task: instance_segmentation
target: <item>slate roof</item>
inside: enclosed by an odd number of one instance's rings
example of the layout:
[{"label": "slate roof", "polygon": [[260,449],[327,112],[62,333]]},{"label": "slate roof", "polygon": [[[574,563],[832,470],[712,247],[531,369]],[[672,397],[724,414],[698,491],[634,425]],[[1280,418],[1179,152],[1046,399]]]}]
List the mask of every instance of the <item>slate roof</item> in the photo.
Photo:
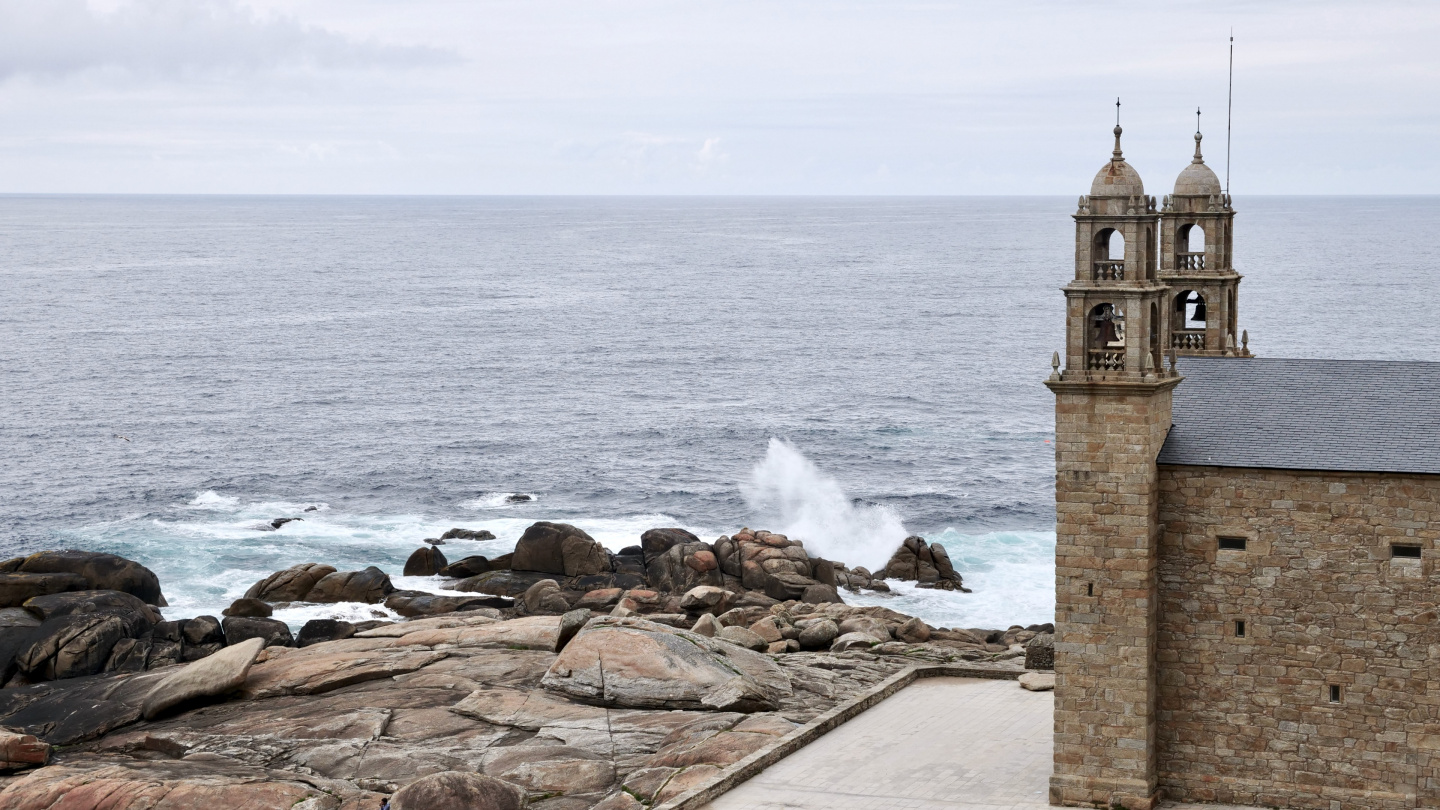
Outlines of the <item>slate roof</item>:
[{"label": "slate roof", "polygon": [[1440,363],[1355,360],[1290,359],[1179,358],[1178,369],[1185,378],[1174,391],[1172,427],[1157,460],[1160,464],[1342,471],[1440,474]]}]

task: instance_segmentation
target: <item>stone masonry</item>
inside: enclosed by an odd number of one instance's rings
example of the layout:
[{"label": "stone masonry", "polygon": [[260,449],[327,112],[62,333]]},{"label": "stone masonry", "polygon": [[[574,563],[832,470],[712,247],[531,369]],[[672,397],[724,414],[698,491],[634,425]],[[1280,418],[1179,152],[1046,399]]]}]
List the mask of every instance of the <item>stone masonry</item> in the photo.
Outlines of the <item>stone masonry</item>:
[{"label": "stone masonry", "polygon": [[1177,378],[1151,383],[1049,383],[1057,395],[1056,438],[1057,552],[1056,662],[1054,775],[1051,781],[1051,801],[1059,804],[1117,803],[1130,810],[1153,808],[1158,781],[1155,765],[1155,573],[1157,564],[1159,491],[1155,457],[1170,425],[1171,393]]},{"label": "stone masonry", "polygon": [[[1440,477],[1199,467],[1161,467],[1160,508],[1157,737],[1159,782],[1168,798],[1298,808],[1403,808],[1440,807],[1440,619],[1440,590],[1435,565],[1440,534]],[[1395,544],[1419,548],[1420,558],[1391,557]],[[1245,539],[1245,550],[1220,550],[1221,537]],[[1330,686],[1339,686],[1339,702],[1331,703]]]}]

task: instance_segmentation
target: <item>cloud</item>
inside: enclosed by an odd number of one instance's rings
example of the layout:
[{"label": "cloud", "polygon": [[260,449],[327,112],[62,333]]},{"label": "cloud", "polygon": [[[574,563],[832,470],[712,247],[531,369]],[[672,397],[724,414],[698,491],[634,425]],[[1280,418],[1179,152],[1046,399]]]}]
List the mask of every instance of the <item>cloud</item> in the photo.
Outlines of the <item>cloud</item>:
[{"label": "cloud", "polygon": [[427,66],[459,62],[455,53],[427,46],[405,46],[359,41],[287,16],[261,16],[235,0],[128,0],[109,10],[100,10],[82,0],[0,0],[0,80],[20,75],[61,76],[105,68],[151,75],[189,75],[199,73],[251,72],[288,67],[334,68]]},{"label": "cloud", "polygon": [[705,140],[702,146],[696,154],[696,164],[701,171],[707,171],[724,164],[730,156],[720,148],[721,138],[717,137],[710,137]]}]

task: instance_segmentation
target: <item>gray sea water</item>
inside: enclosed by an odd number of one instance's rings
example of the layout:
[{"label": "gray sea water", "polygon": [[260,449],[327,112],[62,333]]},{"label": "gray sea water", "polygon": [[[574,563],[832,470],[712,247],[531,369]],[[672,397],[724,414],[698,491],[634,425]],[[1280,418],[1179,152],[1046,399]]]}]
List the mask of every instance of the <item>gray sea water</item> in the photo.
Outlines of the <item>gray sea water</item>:
[{"label": "gray sea water", "polygon": [[[1071,274],[1074,198],[349,198],[0,196],[0,553],[69,546],[125,554],[157,570],[176,616],[216,612],[263,574],[301,560],[398,570],[419,541],[452,526],[489,527],[499,540],[447,544],[449,556],[502,551],[534,519],[568,520],[617,549],[654,525],[683,525],[710,539],[746,525],[788,531],[831,557],[873,566],[897,530],[945,541],[975,594],[898,593],[889,603],[942,624],[978,627],[1047,620],[1053,607],[1052,399],[1041,383],[1063,335],[1062,286]],[[1239,320],[1260,355],[1433,360],[1440,295],[1440,198],[1237,198],[1236,257],[1243,274]],[[305,518],[272,533],[254,526],[285,516]],[[370,607],[316,608],[365,616]]]}]

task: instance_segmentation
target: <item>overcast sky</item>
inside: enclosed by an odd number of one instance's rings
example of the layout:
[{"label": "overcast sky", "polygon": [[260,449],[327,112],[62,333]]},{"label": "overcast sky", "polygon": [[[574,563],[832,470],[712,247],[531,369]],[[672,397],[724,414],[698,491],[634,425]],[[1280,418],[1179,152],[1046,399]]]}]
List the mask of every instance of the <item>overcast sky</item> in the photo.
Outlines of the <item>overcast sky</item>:
[{"label": "overcast sky", "polygon": [[1236,38],[1232,188],[1236,194],[1440,193],[1440,2],[920,2],[818,0],[0,0],[0,192],[462,193],[473,194],[1081,194],[1110,151],[1115,97],[1120,95],[1127,156],[1156,196],[1168,191],[1193,150],[1194,108],[1201,106],[1207,161],[1224,176],[1227,35],[1233,25]]}]

